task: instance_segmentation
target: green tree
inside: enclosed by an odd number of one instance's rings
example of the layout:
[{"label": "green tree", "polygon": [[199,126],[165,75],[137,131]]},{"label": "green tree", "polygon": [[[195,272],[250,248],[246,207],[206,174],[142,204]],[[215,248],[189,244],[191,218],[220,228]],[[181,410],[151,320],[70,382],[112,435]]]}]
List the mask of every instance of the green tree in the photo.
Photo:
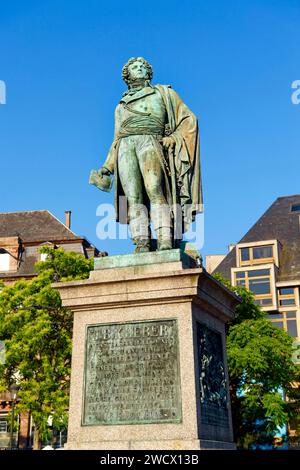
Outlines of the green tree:
[{"label": "green tree", "polygon": [[87,278],[92,267],[93,259],[86,260],[82,255],[48,247],[45,247],[40,251],[47,254],[47,259],[36,264],[37,277],[29,281],[21,280],[10,286],[2,288],[0,299],[0,339],[5,342],[6,352],[5,364],[0,364],[0,389],[6,390],[13,381],[17,381],[19,386],[17,411],[29,410],[35,423],[34,448],[39,448],[41,439],[47,439],[49,435],[48,418],[52,416],[52,425],[59,429],[66,428],[69,393],[71,354],[72,325],[73,321],[71,311],[62,307],[59,292],[51,287],[51,282],[56,281]]},{"label": "green tree", "polygon": [[254,295],[242,286],[232,287],[230,283],[219,274],[214,277],[241,298],[241,303],[236,308],[236,315],[234,321],[227,326],[227,352],[234,433],[238,447],[251,448],[264,443],[271,443],[279,428],[286,427],[290,419],[299,414],[300,400],[299,384],[300,380],[299,366],[295,365],[292,358],[294,352],[293,345],[293,339],[283,330],[273,326],[259,306],[254,303]]}]

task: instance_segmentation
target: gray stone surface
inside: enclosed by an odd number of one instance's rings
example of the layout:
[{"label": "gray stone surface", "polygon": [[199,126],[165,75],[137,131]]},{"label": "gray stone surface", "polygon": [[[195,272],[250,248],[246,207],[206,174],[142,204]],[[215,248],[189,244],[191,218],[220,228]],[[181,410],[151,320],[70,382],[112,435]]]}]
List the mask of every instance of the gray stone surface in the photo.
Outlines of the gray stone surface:
[{"label": "gray stone surface", "polygon": [[[74,313],[74,326],[69,427],[67,449],[178,449],[234,448],[231,419],[225,346],[225,322],[233,318],[233,311],[238,299],[210,276],[202,269],[182,269],[181,263],[177,261],[155,265],[145,266],[136,266],[94,271],[89,280],[60,283],[55,285],[60,291],[63,305],[70,307]],[[101,325],[111,325],[113,332],[116,324],[125,326],[135,323],[145,324],[150,321],[155,323],[176,321],[178,332],[178,341],[177,358],[179,366],[178,378],[180,385],[181,419],[175,422],[136,422],[120,424],[98,423],[91,425],[83,425],[84,382],[86,375],[87,332],[89,328]],[[201,407],[201,386],[207,382],[200,377],[204,367],[199,356],[197,328],[198,323],[220,336],[218,351],[218,357],[222,359],[227,397],[221,404],[225,403],[228,414],[228,423],[222,422],[223,426],[217,425],[215,420],[201,419],[201,413],[207,404]],[[160,400],[160,388],[166,373],[162,370],[157,385],[151,383],[146,393],[153,393],[154,399]],[[120,394],[120,400],[125,402],[132,393],[131,385]],[[160,410],[160,404],[156,405],[150,404],[149,409]],[[217,392],[224,392],[224,388],[217,386]],[[217,398],[213,403],[215,407],[221,401]],[[132,355],[136,355],[136,349],[132,348]],[[99,402],[99,409],[106,404]],[[145,341],[140,347],[148,347]],[[150,399],[149,394],[146,398],[146,404]],[[111,361],[107,370],[111,370]]]}]

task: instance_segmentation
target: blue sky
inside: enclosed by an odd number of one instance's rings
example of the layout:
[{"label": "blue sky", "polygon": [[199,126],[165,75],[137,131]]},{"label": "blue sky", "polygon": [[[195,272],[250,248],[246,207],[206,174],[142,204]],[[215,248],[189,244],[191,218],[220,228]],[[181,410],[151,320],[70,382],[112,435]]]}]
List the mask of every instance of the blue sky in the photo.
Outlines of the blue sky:
[{"label": "blue sky", "polygon": [[64,210],[71,209],[73,213],[72,228],[111,254],[125,253],[133,250],[130,242],[97,240],[96,233],[98,204],[112,202],[112,194],[102,193],[88,184],[89,169],[101,167],[113,137],[113,113],[125,85],[121,79],[121,68],[129,57],[142,55],[154,65],[154,83],[170,83],[199,118],[201,137],[201,155],[205,209],[205,242],[202,254],[226,252],[228,244],[237,241],[278,196],[300,193],[299,185],[300,163],[300,105],[292,105],[292,81],[300,79],[300,1],[287,0],[217,1],[125,1],[79,0],[9,1],[0,0],[0,80],[5,81],[7,89],[7,105],[0,105],[0,153],[1,163],[0,212],[47,209],[64,221]]}]

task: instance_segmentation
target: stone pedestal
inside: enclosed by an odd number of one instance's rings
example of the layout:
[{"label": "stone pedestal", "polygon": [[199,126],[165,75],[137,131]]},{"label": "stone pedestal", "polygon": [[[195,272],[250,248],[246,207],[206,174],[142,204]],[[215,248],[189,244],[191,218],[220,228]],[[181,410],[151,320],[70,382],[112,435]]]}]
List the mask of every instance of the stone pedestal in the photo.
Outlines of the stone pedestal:
[{"label": "stone pedestal", "polygon": [[67,449],[151,449],[155,450],[234,449],[225,348],[225,323],[233,318],[233,312],[238,299],[202,269],[195,266],[195,262],[179,250],[171,250],[167,252],[103,258],[95,260],[95,269],[88,280],[54,284],[60,292],[64,306],[70,307],[74,313],[74,324],[70,408]]}]

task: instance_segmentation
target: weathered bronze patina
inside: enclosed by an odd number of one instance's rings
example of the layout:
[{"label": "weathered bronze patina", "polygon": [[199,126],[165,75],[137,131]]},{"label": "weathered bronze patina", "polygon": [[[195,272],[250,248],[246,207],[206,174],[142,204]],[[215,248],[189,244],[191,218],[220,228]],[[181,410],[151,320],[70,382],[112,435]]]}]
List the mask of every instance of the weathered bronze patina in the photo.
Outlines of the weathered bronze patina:
[{"label": "weathered bronze patina", "polygon": [[[114,173],[115,183],[115,202],[117,221],[124,223],[129,223],[131,236],[138,252],[150,251],[150,223],[152,223],[157,236],[157,250],[172,249],[177,246],[189,224],[197,213],[202,211],[202,190],[200,173],[199,140],[198,124],[195,116],[172,88],[168,85],[151,85],[152,67],[144,58],[130,58],[123,68],[123,78],[129,89],[124,93],[115,111],[115,132],[114,139],[105,162],[98,172],[99,180],[97,185],[97,175],[92,174],[91,183],[106,191],[110,184],[101,180]],[[119,198],[123,195],[127,197],[128,211],[121,210]]]},{"label": "weathered bronze patina", "polygon": [[151,321],[87,326],[84,402],[82,425],[91,425],[177,422],[181,422],[181,401],[177,325],[176,320]]},{"label": "weathered bronze patina", "polygon": [[229,424],[229,418],[228,401],[224,359],[223,354],[222,338],[220,334],[197,322],[197,337],[200,374],[200,394],[201,420],[202,424],[213,425],[228,428]]}]

